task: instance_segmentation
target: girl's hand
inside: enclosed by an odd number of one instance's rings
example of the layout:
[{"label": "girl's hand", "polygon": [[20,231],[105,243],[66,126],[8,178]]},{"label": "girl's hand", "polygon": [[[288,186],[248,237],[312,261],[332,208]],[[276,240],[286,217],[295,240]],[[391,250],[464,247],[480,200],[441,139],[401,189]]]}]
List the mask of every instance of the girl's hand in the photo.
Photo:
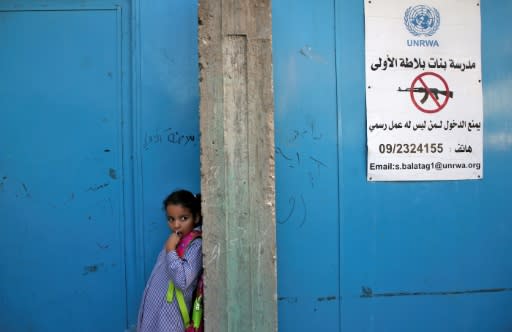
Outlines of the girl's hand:
[{"label": "girl's hand", "polygon": [[169,237],[166,242],[165,246],[166,252],[169,252],[175,250],[178,243],[179,243],[181,236],[176,233],[173,232]]}]

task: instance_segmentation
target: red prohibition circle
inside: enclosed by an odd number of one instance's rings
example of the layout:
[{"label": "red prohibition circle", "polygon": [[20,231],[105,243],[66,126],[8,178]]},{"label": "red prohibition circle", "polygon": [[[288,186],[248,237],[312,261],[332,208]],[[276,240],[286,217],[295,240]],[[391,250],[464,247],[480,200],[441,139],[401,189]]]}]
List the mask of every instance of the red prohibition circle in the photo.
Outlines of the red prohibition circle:
[{"label": "red prohibition circle", "polygon": [[[445,79],[440,75],[436,73],[432,72],[424,72],[416,77],[413,81],[410,88],[410,97],[412,101],[416,108],[425,113],[436,113],[440,111],[445,107],[448,102],[449,98],[449,93],[450,93],[448,85]],[[432,109],[428,109],[424,108],[418,104],[414,97],[414,92],[413,90],[418,80],[429,95],[429,97],[437,104],[437,108]],[[426,84],[422,78],[427,75],[436,77],[441,81],[444,86],[446,93],[444,101],[441,103],[436,99],[434,95],[430,90],[430,89]]]}]

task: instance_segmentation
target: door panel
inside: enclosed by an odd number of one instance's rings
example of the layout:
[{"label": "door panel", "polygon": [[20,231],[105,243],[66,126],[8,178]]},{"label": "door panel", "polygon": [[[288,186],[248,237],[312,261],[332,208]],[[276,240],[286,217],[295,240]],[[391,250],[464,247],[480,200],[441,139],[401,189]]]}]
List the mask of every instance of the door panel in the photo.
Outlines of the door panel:
[{"label": "door panel", "polygon": [[337,129],[336,110],[336,91],[333,4],[326,1],[273,1],[273,52],[275,97],[276,197],[279,331],[316,331],[321,326],[329,326],[329,330],[336,331],[339,325],[339,233],[337,185],[338,181]]},{"label": "door panel", "polygon": [[186,189],[195,193],[200,191],[199,148],[199,106],[197,28],[197,1],[177,1],[155,0],[141,2],[140,9],[141,24],[140,28],[141,40],[141,85],[140,150],[142,169],[143,214],[140,223],[144,246],[144,278],[148,277],[165,240],[170,235],[162,205],[163,200],[170,192],[180,188]]},{"label": "door panel", "polygon": [[122,125],[123,113],[121,46],[121,8],[112,6],[101,8],[35,8],[11,9],[4,3],[0,15],[0,72],[2,76],[0,83],[0,269],[0,331],[121,331],[126,327],[125,286],[123,187],[124,174]]},{"label": "door panel", "polygon": [[510,134],[505,129],[511,118],[504,106],[509,95],[511,71],[504,61],[511,58],[510,47],[506,47],[510,29],[505,20],[511,6],[504,1],[482,4],[482,48],[484,103],[484,150],[485,172],[484,179],[472,181],[445,181],[370,183],[366,181],[366,123],[364,69],[364,3],[336,1],[338,104],[340,123],[340,212],[341,286],[343,300],[341,308],[342,330],[375,331],[493,331],[506,330],[512,325],[507,309],[512,302],[511,284],[512,266],[508,253],[512,250],[512,238],[510,226],[509,198],[504,194],[512,181],[506,176],[511,160]]}]

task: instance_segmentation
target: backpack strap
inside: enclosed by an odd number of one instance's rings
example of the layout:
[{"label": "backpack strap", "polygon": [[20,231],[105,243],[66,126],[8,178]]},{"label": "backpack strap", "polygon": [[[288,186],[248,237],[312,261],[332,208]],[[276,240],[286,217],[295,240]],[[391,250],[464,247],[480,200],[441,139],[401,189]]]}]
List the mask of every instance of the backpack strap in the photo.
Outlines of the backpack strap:
[{"label": "backpack strap", "polygon": [[176,296],[180,311],[183,319],[184,325],[185,328],[189,326],[190,320],[189,314],[188,311],[182,291],[178,289],[176,289]]},{"label": "backpack strap", "polygon": [[177,289],[172,281],[170,281],[166,296],[166,299],[169,304],[173,301],[174,291],[176,294],[176,299],[183,319],[184,325],[187,328],[190,322],[190,318],[184,297],[183,292],[179,289]]},{"label": "backpack strap", "polygon": [[[183,293],[180,289],[176,288],[172,280],[170,279],[168,289],[166,295],[166,300],[169,304],[173,301],[174,293],[176,293],[176,299],[178,303],[185,327],[189,327],[188,326],[190,322],[190,318],[186,303],[184,297]],[[191,242],[202,235],[200,230],[193,230],[180,240],[177,246],[176,251],[179,257],[182,258],[184,255],[185,251]]]},{"label": "backpack strap", "polygon": [[202,235],[201,231],[197,230],[193,230],[182,238],[179,242],[176,248],[176,252],[181,259],[185,253],[186,250],[191,242]]}]

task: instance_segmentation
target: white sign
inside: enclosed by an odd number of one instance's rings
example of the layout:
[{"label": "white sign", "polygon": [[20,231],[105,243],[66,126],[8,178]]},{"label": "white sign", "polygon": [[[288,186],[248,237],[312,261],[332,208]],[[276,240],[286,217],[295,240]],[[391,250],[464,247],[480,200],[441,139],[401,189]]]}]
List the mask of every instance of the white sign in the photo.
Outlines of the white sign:
[{"label": "white sign", "polygon": [[419,3],[400,0],[365,0],[367,139],[368,156],[367,173],[369,181],[400,181],[478,179],[483,178],[483,117],[480,42],[480,7],[478,1],[458,0],[432,0]]}]

